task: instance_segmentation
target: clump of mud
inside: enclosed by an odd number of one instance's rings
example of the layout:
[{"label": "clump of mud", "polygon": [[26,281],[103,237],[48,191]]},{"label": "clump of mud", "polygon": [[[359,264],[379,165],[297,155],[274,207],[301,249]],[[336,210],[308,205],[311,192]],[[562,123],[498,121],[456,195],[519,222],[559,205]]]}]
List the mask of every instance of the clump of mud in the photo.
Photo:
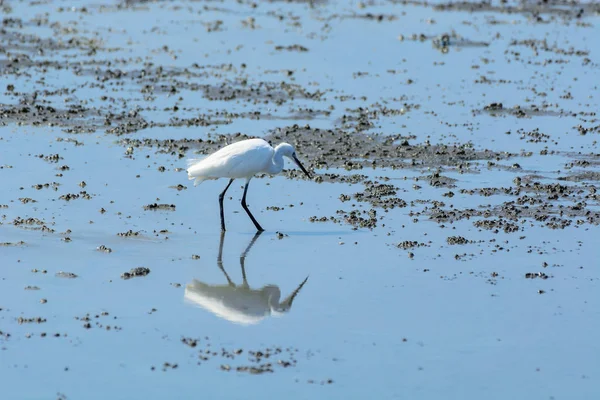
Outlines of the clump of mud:
[{"label": "clump of mud", "polygon": [[147,275],[150,273],[150,269],[145,267],[137,267],[132,269],[128,272],[125,272],[121,274],[121,278],[126,280],[129,279],[136,277],[142,277]]}]

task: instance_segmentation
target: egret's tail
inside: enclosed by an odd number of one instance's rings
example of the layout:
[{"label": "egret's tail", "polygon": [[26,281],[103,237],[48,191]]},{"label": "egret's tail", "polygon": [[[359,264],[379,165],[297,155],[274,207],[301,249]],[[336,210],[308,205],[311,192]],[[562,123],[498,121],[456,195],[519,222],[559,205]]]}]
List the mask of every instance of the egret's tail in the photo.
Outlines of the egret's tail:
[{"label": "egret's tail", "polygon": [[191,171],[191,167],[192,167],[202,160],[201,159],[195,158],[189,158],[191,159],[187,159],[187,164],[188,170],[187,168],[188,175],[188,179],[190,180],[194,180],[194,186],[196,186],[204,181],[206,179],[203,177],[198,177],[193,175]]},{"label": "egret's tail", "polygon": [[194,176],[188,171],[188,179],[190,180],[194,180],[194,186],[196,186],[203,182],[206,178],[202,177],[198,177]]}]

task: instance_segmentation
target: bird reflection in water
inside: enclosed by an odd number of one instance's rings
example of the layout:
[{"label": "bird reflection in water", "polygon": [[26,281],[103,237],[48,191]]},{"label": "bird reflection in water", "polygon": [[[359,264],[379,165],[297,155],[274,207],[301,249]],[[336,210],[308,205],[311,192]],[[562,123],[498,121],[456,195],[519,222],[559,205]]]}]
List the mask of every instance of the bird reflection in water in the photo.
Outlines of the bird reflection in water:
[{"label": "bird reflection in water", "polygon": [[243,325],[252,325],[258,323],[270,315],[279,316],[289,311],[295,298],[309,278],[303,280],[299,285],[290,295],[280,302],[281,292],[278,286],[272,285],[267,285],[259,289],[252,289],[247,282],[245,267],[245,259],[248,253],[262,232],[258,231],[254,236],[240,257],[240,262],[243,281],[241,285],[236,285],[231,279],[223,267],[222,257],[225,232],[221,233],[217,263],[227,280],[228,284],[216,285],[210,285],[195,279],[185,286],[185,300],[194,304],[228,321]]}]

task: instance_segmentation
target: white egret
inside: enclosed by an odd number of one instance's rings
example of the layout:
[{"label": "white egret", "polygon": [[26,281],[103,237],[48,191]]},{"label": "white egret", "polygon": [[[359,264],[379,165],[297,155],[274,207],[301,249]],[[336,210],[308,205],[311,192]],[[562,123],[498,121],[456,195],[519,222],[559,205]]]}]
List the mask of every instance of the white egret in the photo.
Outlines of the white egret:
[{"label": "white egret", "polygon": [[259,232],[264,230],[251,213],[246,204],[246,197],[249,183],[252,177],[258,173],[279,174],[283,169],[284,164],[283,156],[291,158],[310,179],[310,175],[297,158],[294,147],[286,143],[281,143],[274,149],[265,140],[256,138],[245,140],[231,144],[202,159],[188,159],[188,178],[194,181],[195,186],[206,180],[212,180],[222,178],[230,178],[229,182],[219,197],[221,224],[221,230],[225,231],[223,207],[223,200],[226,192],[234,180],[238,178],[245,178],[246,182],[241,202],[242,206]]},{"label": "white egret", "polygon": [[184,299],[214,314],[219,317],[238,324],[245,325],[257,324],[265,318],[271,315],[278,316],[290,310],[294,299],[307,281],[308,277],[287,297],[280,302],[281,292],[278,286],[268,284],[260,289],[251,289],[247,281],[245,267],[245,257],[261,233],[259,230],[255,235],[244,252],[240,257],[243,283],[237,286],[231,279],[223,267],[222,258],[224,232],[222,232],[217,260],[217,264],[227,279],[228,284],[212,285],[194,279],[186,285]]}]

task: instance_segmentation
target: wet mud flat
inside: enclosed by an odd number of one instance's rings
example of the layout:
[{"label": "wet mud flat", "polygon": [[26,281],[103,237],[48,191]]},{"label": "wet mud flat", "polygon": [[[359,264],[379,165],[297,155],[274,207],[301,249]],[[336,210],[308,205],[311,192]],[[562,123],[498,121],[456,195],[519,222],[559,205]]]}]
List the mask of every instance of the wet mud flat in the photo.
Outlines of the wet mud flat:
[{"label": "wet mud flat", "polygon": [[[52,2],[4,1],[0,3],[0,180],[0,381],[8,398],[180,398],[202,394],[212,398],[317,397],[590,399],[600,395],[597,337],[600,174],[598,81],[600,77],[599,8],[597,3],[559,2],[284,2]],[[259,176],[251,182],[248,204],[267,231],[257,237],[239,204],[242,182],[234,184],[226,202],[227,235],[219,233],[217,197],[227,182],[206,182],[195,188],[185,175],[186,159],[200,157],[230,143],[252,137],[290,142],[315,178],[310,180],[291,167],[278,177]]]}]

